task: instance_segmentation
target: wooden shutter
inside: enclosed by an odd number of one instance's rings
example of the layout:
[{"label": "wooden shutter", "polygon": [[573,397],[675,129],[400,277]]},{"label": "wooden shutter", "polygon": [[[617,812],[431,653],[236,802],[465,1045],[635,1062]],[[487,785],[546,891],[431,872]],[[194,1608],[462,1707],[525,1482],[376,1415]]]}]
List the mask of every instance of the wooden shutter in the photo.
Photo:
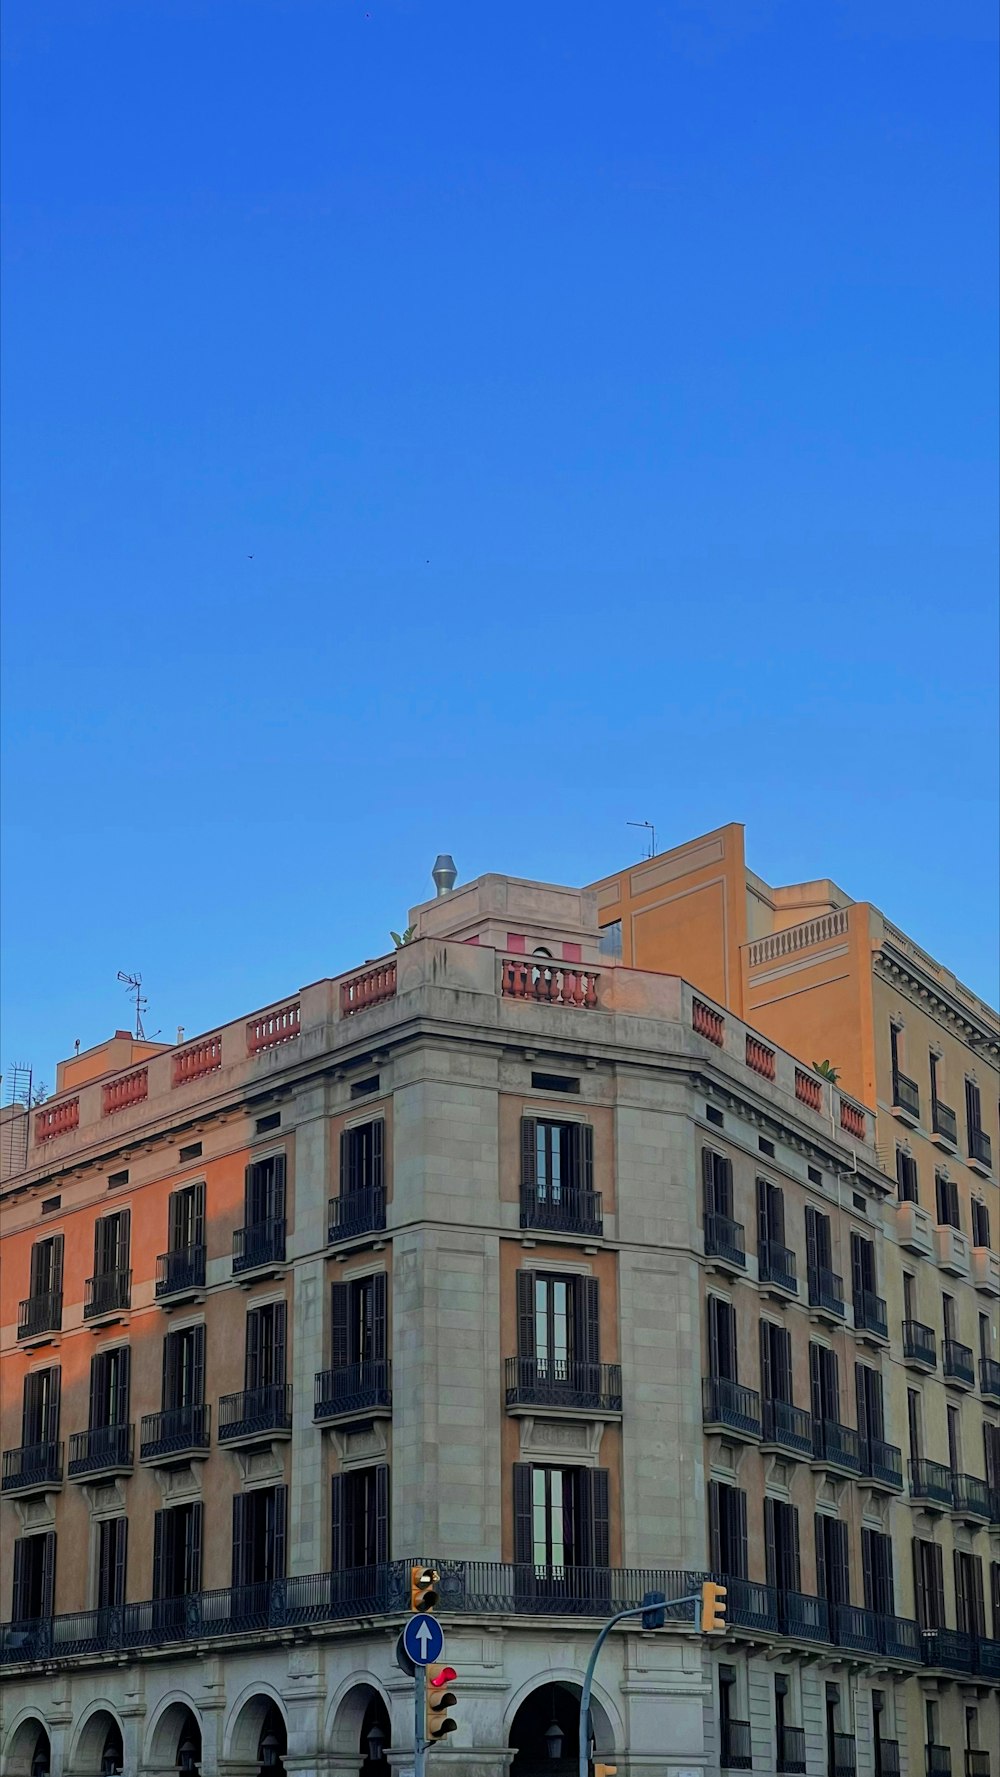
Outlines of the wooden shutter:
[{"label": "wooden shutter", "polygon": [[771,1402],[776,1398],[774,1388],[774,1378],[772,1362],[772,1342],[774,1331],[771,1323],[761,1320],[760,1325],[760,1356],[761,1394],[764,1402]]},{"label": "wooden shutter", "polygon": [[733,1556],[735,1560],[737,1577],[746,1578],[748,1571],[748,1549],[747,1504],[746,1492],[739,1489],[733,1489],[734,1515],[734,1543]]},{"label": "wooden shutter", "polygon": [[352,1286],[347,1283],[332,1283],[331,1288],[331,1367],[335,1370],[343,1369],[352,1361],[351,1346],[351,1306]]},{"label": "wooden shutter", "polygon": [[829,1578],[826,1536],[826,1520],[821,1514],[815,1514],[815,1534],[817,1589],[819,1596],[829,1599]]},{"label": "wooden shutter", "polygon": [[937,1544],[926,1543],[925,1547],[928,1553],[931,1583],[930,1588],[934,1618],[932,1627],[946,1627],[944,1597],[943,1566],[943,1556],[941,1548]]},{"label": "wooden shutter", "polygon": [[721,1537],[720,1484],[710,1480],[708,1492],[709,1506],[709,1554],[710,1566],[713,1573],[721,1573],[723,1568]]},{"label": "wooden shutter", "polygon": [[260,1387],[261,1367],[261,1341],[263,1313],[261,1309],[252,1309],[247,1313],[246,1332],[245,1384],[247,1391]]},{"label": "wooden shutter", "polygon": [[166,1597],[167,1550],[168,1524],[172,1514],[166,1510],[159,1510],[154,1513],[153,1530],[153,1567],[152,1594],[155,1601]]},{"label": "wooden shutter", "polygon": [[110,1588],[108,1602],[115,1608],[123,1607],[125,1599],[127,1534],[128,1522],[127,1517],[121,1516],[110,1521],[110,1548],[109,1578]]},{"label": "wooden shutter", "polygon": [[982,1556],[973,1553],[970,1557],[969,1586],[968,1586],[972,1634],[978,1638],[985,1638],[985,1618],[982,1570]]},{"label": "wooden shutter", "polygon": [[107,1353],[99,1352],[91,1358],[90,1373],[89,1426],[92,1430],[106,1422],[104,1416],[106,1395],[105,1378],[107,1362]]},{"label": "wooden shutter", "polygon": [[274,1383],[284,1385],[287,1373],[286,1364],[287,1360],[286,1347],[287,1305],[284,1299],[273,1303],[273,1355],[271,1378]]},{"label": "wooden shutter", "polygon": [[518,1342],[517,1346],[518,1356],[523,1359],[534,1360],[537,1354],[536,1345],[535,1297],[536,1283],[536,1273],[528,1271],[519,1271],[516,1275]]},{"label": "wooden shutter", "polygon": [[50,1277],[49,1289],[55,1294],[61,1296],[63,1285],[64,1235],[60,1233],[52,1237],[51,1242]]},{"label": "wooden shutter", "polygon": [[845,1604],[850,1601],[850,1582],[849,1559],[848,1526],[839,1520],[829,1520],[831,1535],[832,1576],[835,1589],[833,1596],[836,1603]]},{"label": "wooden shutter", "polygon": [[384,1133],[385,1127],[383,1119],[379,1118],[374,1121],[371,1126],[371,1186],[377,1190],[384,1188]]},{"label": "wooden shutter", "polygon": [[852,1233],[850,1238],[852,1273],[852,1283],[855,1291],[862,1291],[865,1287],[865,1272],[863,1260],[863,1243],[861,1238],[857,1233]]},{"label": "wooden shutter", "polygon": [[286,1573],[287,1485],[279,1485],[270,1490],[268,1497],[267,1515],[269,1520],[267,1525],[268,1561],[268,1578],[282,1580]]},{"label": "wooden shutter", "polygon": [[48,1293],[50,1286],[48,1282],[49,1262],[49,1241],[41,1241],[33,1244],[31,1250],[29,1276],[29,1297],[36,1297]]},{"label": "wooden shutter", "polygon": [[703,1206],[706,1214],[715,1213],[716,1204],[715,1197],[715,1156],[712,1150],[703,1147],[702,1152]]},{"label": "wooden shutter", "polygon": [[195,1500],[186,1510],[184,1524],[185,1539],[183,1575],[185,1595],[193,1595],[201,1590],[203,1523],[203,1503]]},{"label": "wooden shutter", "polygon": [[41,1384],[43,1372],[30,1372],[24,1377],[22,1399],[21,1446],[29,1446],[44,1440],[41,1430],[42,1406],[41,1401]]},{"label": "wooden shutter", "polygon": [[187,1228],[185,1224],[185,1207],[187,1195],[186,1189],[172,1192],[168,1200],[168,1249],[171,1253],[183,1250],[187,1245]]},{"label": "wooden shutter", "polygon": [[723,1365],[722,1375],[735,1383],[738,1379],[737,1338],[735,1309],[730,1302],[720,1302],[720,1359]]},{"label": "wooden shutter", "polygon": [[205,1243],[205,1221],[206,1187],[205,1182],[198,1182],[193,1189],[193,1203],[191,1236],[193,1245],[200,1246]]},{"label": "wooden shutter", "polygon": [[122,1425],[128,1423],[129,1413],[130,1379],[130,1349],[127,1345],[115,1348],[114,1385],[114,1394],[111,1424]]},{"label": "wooden shutter", "polygon": [[707,1306],[709,1355],[709,1373],[711,1378],[718,1378],[720,1374],[719,1362],[720,1356],[719,1321],[720,1298],[709,1294]]},{"label": "wooden shutter", "polygon": [[205,1398],[205,1375],[206,1329],[204,1323],[198,1323],[191,1330],[190,1400],[193,1405],[203,1405]]},{"label": "wooden shutter", "polygon": [[983,1427],[985,1473],[986,1479],[991,1489],[1000,1491],[1000,1427],[984,1420]]},{"label": "wooden shutter", "polygon": [[252,1495],[236,1494],[233,1499],[232,1584],[235,1588],[249,1583],[250,1554],[250,1534],[249,1509],[252,1503]]},{"label": "wooden shutter", "polygon": [[389,1514],[390,1506],[389,1483],[389,1465],[380,1463],[375,1469],[375,1562],[381,1566],[389,1561]]},{"label": "wooden shutter", "polygon": [[874,1532],[863,1527],[861,1533],[862,1571],[863,1587],[863,1602],[866,1609],[873,1611],[878,1610],[879,1604],[876,1595],[875,1562],[872,1538]]},{"label": "wooden shutter", "polygon": [[770,1229],[768,1209],[768,1194],[769,1188],[766,1180],[758,1178],[756,1184],[758,1249],[766,1245],[770,1238]]},{"label": "wooden shutter", "polygon": [[996,1640],[1000,1640],[1000,1561],[992,1561],[990,1565],[990,1583],[993,1637]]},{"label": "wooden shutter", "polygon": [[12,1613],[12,1621],[16,1623],[24,1621],[27,1617],[29,1581],[30,1539],[21,1537],[14,1542]]},{"label": "wooden shutter", "polygon": [[788,1517],[791,1527],[791,1537],[793,1568],[792,1577],[793,1583],[790,1589],[797,1592],[801,1591],[801,1568],[799,1526],[799,1513],[797,1507],[788,1506]]},{"label": "wooden shutter", "polygon": [[43,1409],[43,1423],[40,1441],[57,1442],[59,1437],[61,1405],[61,1365],[54,1365],[47,1370],[48,1384],[44,1394]]},{"label": "wooden shutter", "polygon": [[956,1618],[956,1626],[959,1632],[970,1633],[969,1606],[966,1588],[966,1565],[961,1551],[955,1550],[953,1554]]},{"label": "wooden shutter", "polygon": [[53,1530],[45,1533],[42,1539],[42,1560],[40,1616],[44,1618],[54,1615],[55,1585],[56,1535]]},{"label": "wooden shutter", "polygon": [[599,1284],[597,1278],[582,1276],[574,1280],[574,1314],[576,1338],[576,1356],[578,1361],[589,1364],[598,1364],[600,1359],[599,1296]]},{"label": "wooden shutter", "polygon": [[169,1411],[177,1405],[176,1392],[176,1384],[177,1370],[175,1352],[175,1344],[178,1334],[168,1333],[163,1337],[162,1350],[161,1379],[161,1407],[164,1412]]},{"label": "wooden shutter", "polygon": [[331,1483],[332,1533],[331,1546],[331,1567],[333,1572],[340,1573],[346,1569],[345,1476],[341,1474],[332,1476]]},{"label": "wooden shutter", "polygon": [[355,1138],[355,1131],[346,1129],[341,1131],[340,1142],[340,1195],[345,1196],[357,1189],[357,1142]]},{"label": "wooden shutter", "polygon": [[930,1627],[928,1616],[928,1600],[925,1570],[922,1553],[921,1539],[913,1538],[912,1543],[915,1606],[918,1624],[923,1629]]},{"label": "wooden shutter", "polygon": [[584,1507],[585,1533],[582,1542],[587,1564],[599,1568],[607,1567],[610,1561],[609,1542],[609,1472],[605,1469],[580,1469]]},{"label": "wooden shutter", "polygon": [[256,1163],[249,1163],[245,1169],[245,1198],[244,1217],[245,1225],[249,1226],[260,1219],[257,1213],[259,1172]]},{"label": "wooden shutter", "polygon": [[805,1206],[805,1224],[807,1269],[811,1271],[817,1271],[820,1265],[819,1252],[818,1221],[818,1212],[811,1206]]},{"label": "wooden shutter", "polygon": [[376,1361],[383,1361],[389,1356],[388,1343],[388,1280],[386,1272],[376,1272],[372,1278],[372,1355]]},{"label": "wooden shutter", "polygon": [[766,1559],[765,1572],[766,1582],[772,1586],[780,1586],[781,1580],[777,1570],[775,1528],[775,1501],[769,1496],[765,1496],[764,1505],[765,1555]]},{"label": "wooden shutter", "polygon": [[579,1127],[579,1169],[578,1182],[583,1191],[592,1192],[594,1188],[594,1133],[592,1125],[586,1124]]},{"label": "wooden shutter", "polygon": [[114,1261],[111,1269],[124,1271],[128,1270],[130,1262],[130,1224],[131,1214],[130,1209],[123,1209],[112,1219],[115,1224],[113,1236],[114,1242]]},{"label": "wooden shutter", "polygon": [[513,1468],[514,1488],[514,1529],[515,1563],[531,1563],[533,1558],[532,1483],[533,1474],[532,1465],[524,1463],[515,1463]]},{"label": "wooden shutter", "polygon": [[524,1190],[534,1191],[537,1184],[537,1119],[530,1117],[523,1117],[521,1121],[521,1185]]}]

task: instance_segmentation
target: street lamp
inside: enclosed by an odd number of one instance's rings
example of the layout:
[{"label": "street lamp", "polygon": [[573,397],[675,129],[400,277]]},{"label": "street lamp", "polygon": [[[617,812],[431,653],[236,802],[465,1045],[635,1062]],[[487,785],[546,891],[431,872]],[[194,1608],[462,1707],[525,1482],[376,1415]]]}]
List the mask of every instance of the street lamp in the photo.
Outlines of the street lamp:
[{"label": "street lamp", "polygon": [[564,1734],[555,1717],[555,1709],[553,1703],[553,1719],[544,1736],[546,1744],[548,1756],[551,1760],[557,1760],[561,1758],[564,1741]]},{"label": "street lamp", "polygon": [[196,1771],[197,1749],[193,1741],[189,1738],[182,1743],[179,1749],[179,1770],[183,1773],[192,1773]]},{"label": "street lamp", "polygon": [[260,1748],[262,1765],[266,1768],[276,1768],[280,1761],[280,1744],[277,1737],[271,1732],[262,1739]]},{"label": "street lamp", "polygon": [[369,1759],[374,1763],[380,1762],[384,1755],[385,1737],[378,1723],[374,1722],[367,1736]]}]

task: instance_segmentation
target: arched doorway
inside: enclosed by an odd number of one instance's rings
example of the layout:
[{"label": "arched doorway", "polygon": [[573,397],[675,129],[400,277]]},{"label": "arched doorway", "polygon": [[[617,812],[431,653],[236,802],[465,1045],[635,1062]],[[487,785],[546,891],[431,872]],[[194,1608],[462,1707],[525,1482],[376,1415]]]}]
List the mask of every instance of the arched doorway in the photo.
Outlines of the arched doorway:
[{"label": "arched doorway", "polygon": [[49,1736],[43,1728],[37,1736],[29,1769],[31,1777],[48,1777],[51,1769],[51,1746]]},{"label": "arched doorway", "polygon": [[13,1734],[6,1750],[4,1768],[10,1777],[49,1777],[51,1766],[51,1748],[49,1736],[42,1722],[36,1717],[30,1717],[21,1722]]},{"label": "arched doorway", "polygon": [[284,1757],[287,1751],[287,1728],[281,1708],[275,1699],[263,1693],[255,1693],[246,1697],[239,1706],[229,1739],[228,1757],[235,1761],[256,1765],[260,1777],[285,1777]]},{"label": "arched doorway", "polygon": [[80,1735],[72,1767],[88,1777],[120,1777],[124,1770],[124,1753],[122,1728],[110,1711],[100,1706],[89,1716]]},{"label": "arched doorway", "polygon": [[201,1728],[193,1709],[180,1700],[175,1700],[168,1705],[157,1719],[147,1754],[148,1762],[158,1768],[174,1768],[190,1777],[199,1777],[202,1755]]},{"label": "arched doorway", "polygon": [[264,1719],[258,1744],[257,1754],[260,1777],[286,1777],[283,1759],[287,1749],[287,1733],[284,1718],[279,1708],[272,1702]]},{"label": "arched doorway", "polygon": [[574,1777],[578,1770],[579,1746],[579,1691],[574,1692],[564,1684],[554,1683],[541,1686],[528,1696],[517,1711],[509,1734],[509,1745],[516,1749],[510,1777]]},{"label": "arched doorway", "polygon": [[389,1777],[390,1768],[386,1756],[390,1746],[391,1726],[388,1710],[380,1694],[373,1691],[363,1717],[360,1734],[359,1749],[363,1760],[360,1770],[360,1777]]}]

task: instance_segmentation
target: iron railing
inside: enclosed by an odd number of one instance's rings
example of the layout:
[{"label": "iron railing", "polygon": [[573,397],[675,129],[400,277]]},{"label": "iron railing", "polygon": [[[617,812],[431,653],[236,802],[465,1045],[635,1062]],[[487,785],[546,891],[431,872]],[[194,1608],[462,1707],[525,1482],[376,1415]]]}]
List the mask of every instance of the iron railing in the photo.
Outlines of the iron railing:
[{"label": "iron railing", "polygon": [[925,1769],[926,1777],[951,1777],[951,1752],[947,1746],[928,1742],[925,1746]]},{"label": "iron railing", "polygon": [[915,1320],[903,1320],[902,1326],[903,1357],[931,1368],[936,1367],[937,1359],[935,1334],[932,1328]]},{"label": "iron railing", "polygon": [[913,1080],[896,1070],[893,1075],[893,1106],[901,1108],[914,1118],[919,1118],[920,1108],[919,1087]]},{"label": "iron railing", "polygon": [[950,1508],[952,1504],[952,1478],[950,1469],[940,1463],[921,1457],[909,1459],[909,1481],[911,1497],[929,1503],[937,1504]]},{"label": "iron railing", "polygon": [[888,1339],[887,1305],[885,1300],[869,1289],[856,1289],[853,1293],[853,1303],[855,1323],[856,1328],[868,1331],[884,1340]]},{"label": "iron railing", "polygon": [[969,1157],[988,1168],[992,1166],[992,1155],[991,1140],[988,1134],[980,1128],[972,1127],[969,1131]]},{"label": "iron railing", "polygon": [[782,1633],[797,1641],[830,1643],[832,1639],[828,1604],[825,1599],[794,1591],[784,1591],[779,1594],[779,1620]]},{"label": "iron railing", "polygon": [[210,1406],[206,1403],[187,1405],[143,1416],[140,1425],[140,1461],[153,1461],[168,1459],[193,1450],[208,1450],[210,1442]]},{"label": "iron railing", "polygon": [[945,1378],[957,1381],[971,1388],[975,1386],[975,1366],[973,1349],[953,1338],[944,1338],[942,1345],[942,1367]]},{"label": "iron railing", "polygon": [[560,1407],[581,1411],[622,1412],[622,1381],[620,1365],[579,1362],[558,1359],[511,1357],[506,1360],[506,1406]]},{"label": "iron railing", "polygon": [[843,1282],[842,1278],[828,1267],[818,1266],[808,1266],[808,1294],[810,1306],[821,1308],[833,1315],[844,1317],[845,1312]]},{"label": "iron railing", "polygon": [[988,1751],[979,1749],[967,1748],[965,1752],[965,1777],[990,1777],[990,1756]]},{"label": "iron railing", "polygon": [[603,1234],[602,1192],[563,1186],[556,1191],[550,1186],[522,1186],[520,1200],[520,1228],[559,1232],[568,1232],[599,1237]]},{"label": "iron railing", "polygon": [[831,1744],[829,1750],[829,1769],[830,1777],[855,1777],[857,1767],[856,1744],[855,1736],[841,1733],[834,1733],[831,1737]]},{"label": "iron railing", "polygon": [[367,1233],[384,1231],[386,1227],[386,1195],[384,1186],[371,1186],[345,1192],[328,1200],[328,1236],[330,1244],[362,1236]]},{"label": "iron railing", "polygon": [[779,1727],[777,1735],[777,1771],[787,1777],[798,1777],[806,1772],[805,1731],[802,1727],[786,1725]]},{"label": "iron railing", "polygon": [[32,1338],[47,1332],[61,1330],[62,1312],[62,1292],[50,1291],[28,1297],[19,1303],[17,1334],[18,1340]]},{"label": "iron railing", "polygon": [[810,1458],[813,1452],[812,1422],[809,1412],[786,1401],[765,1399],[763,1403],[763,1433],[765,1442],[780,1446],[784,1450]]},{"label": "iron railing", "polygon": [[749,1722],[730,1718],[722,1720],[720,1738],[720,1768],[726,1770],[736,1769],[741,1770],[752,1769],[751,1727]]},{"label": "iron railing", "polygon": [[775,1588],[769,1584],[727,1575],[725,1581],[727,1589],[726,1612],[728,1622],[740,1628],[758,1633],[777,1633],[779,1629],[777,1594]]},{"label": "iron railing", "polygon": [[986,1481],[976,1476],[964,1473],[952,1473],[952,1502],[956,1512],[983,1519],[984,1522],[989,1522],[992,1514],[991,1490]]},{"label": "iron railing", "polygon": [[894,1739],[884,1739],[876,1734],[874,1745],[875,1777],[900,1777],[900,1753],[899,1742]]},{"label": "iron railing", "polygon": [[157,1299],[184,1291],[204,1288],[206,1279],[206,1248],[203,1242],[167,1252],[158,1256],[155,1286],[155,1294]]},{"label": "iron railing", "polygon": [[974,1674],[977,1663],[977,1652],[975,1639],[966,1633],[942,1627],[922,1630],[921,1637],[923,1660],[928,1667],[966,1674]]},{"label": "iron railing", "polygon": [[863,1455],[864,1473],[885,1486],[899,1491],[903,1490],[903,1462],[901,1449],[877,1438],[868,1438],[863,1445]]},{"label": "iron railing", "polygon": [[703,1384],[703,1415],[705,1423],[720,1424],[749,1436],[759,1437],[761,1433],[760,1397],[758,1391],[743,1386],[728,1378],[706,1377]]},{"label": "iron railing", "polygon": [[220,1398],[217,1437],[220,1443],[240,1442],[274,1432],[289,1432],[291,1428],[292,1389],[290,1384],[267,1384],[255,1388],[226,1395]]},{"label": "iron railing", "polygon": [[106,1273],[96,1274],[86,1280],[83,1314],[85,1320],[121,1310],[128,1310],[130,1306],[132,1271],[118,1269]]},{"label": "iron railing", "polygon": [[390,1360],[385,1359],[367,1359],[315,1374],[313,1420],[317,1422],[342,1417],[350,1417],[379,1409],[390,1410],[392,1401]]},{"label": "iron railing", "polygon": [[862,1470],[862,1451],[860,1434],[856,1429],[831,1420],[817,1420],[813,1420],[814,1458],[853,1474],[860,1474]]},{"label": "iron railing", "polygon": [[767,1240],[760,1242],[758,1248],[758,1277],[760,1282],[770,1282],[790,1293],[797,1293],[796,1260],[794,1252],[778,1242]]},{"label": "iron railing", "polygon": [[982,1357],[979,1364],[980,1384],[980,1392],[984,1395],[1000,1401],[1000,1362],[990,1358]]},{"label": "iron railing", "polygon": [[98,1473],[129,1470],[133,1467],[134,1447],[134,1427],[130,1422],[90,1428],[71,1435],[69,1442],[69,1457],[67,1472],[70,1478],[80,1478]]},{"label": "iron railing", "polygon": [[63,1467],[63,1442],[47,1440],[9,1449],[2,1454],[2,1492],[23,1492],[61,1484]]},{"label": "iron railing", "polygon": [[957,1119],[955,1111],[937,1098],[932,1098],[932,1131],[941,1135],[952,1144],[957,1146]]},{"label": "iron railing", "polygon": [[831,1605],[830,1610],[833,1640],[839,1647],[873,1655],[882,1652],[881,1620],[878,1614],[863,1607],[847,1603]]},{"label": "iron railing", "polygon": [[249,1224],[234,1230],[232,1272],[234,1276],[250,1270],[270,1265],[284,1263],[286,1246],[286,1222],[284,1216]]},{"label": "iron railing", "polygon": [[719,1213],[706,1211],[704,1217],[704,1246],[706,1255],[721,1258],[729,1264],[741,1268],[746,1268],[745,1225]]}]

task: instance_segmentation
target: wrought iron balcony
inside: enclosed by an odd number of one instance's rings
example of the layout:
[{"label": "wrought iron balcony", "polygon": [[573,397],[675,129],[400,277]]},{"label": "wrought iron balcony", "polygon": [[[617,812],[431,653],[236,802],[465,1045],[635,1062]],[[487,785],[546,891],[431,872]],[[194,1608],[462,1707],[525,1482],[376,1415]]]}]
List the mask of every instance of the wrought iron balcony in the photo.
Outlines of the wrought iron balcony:
[{"label": "wrought iron balcony", "polygon": [[810,1459],[813,1453],[812,1421],[809,1412],[784,1401],[765,1399],[763,1403],[763,1435],[765,1443],[779,1446],[782,1450]]},{"label": "wrought iron balcony", "polygon": [[[1000,1685],[1000,1639],[980,1637],[975,1643],[975,1659],[977,1675],[985,1677],[995,1685]],[[995,1521],[1000,1522],[1000,1512],[998,1510]]]},{"label": "wrought iron balcony", "polygon": [[798,1777],[806,1772],[805,1739],[805,1731],[801,1726],[786,1726],[779,1727],[777,1735],[777,1772],[788,1777]]},{"label": "wrought iron balcony", "polygon": [[969,1132],[969,1158],[987,1170],[992,1168],[992,1156],[991,1139],[985,1131],[979,1128],[971,1128]]},{"label": "wrought iron balcony", "polygon": [[957,1514],[989,1524],[992,1514],[992,1504],[991,1489],[984,1479],[965,1473],[952,1473],[953,1508]]},{"label": "wrought iron balcony", "polygon": [[6,1495],[41,1491],[61,1485],[63,1466],[63,1443],[55,1441],[45,1441],[6,1450],[2,1455],[2,1490]]},{"label": "wrought iron balcony", "polygon": [[751,1728],[749,1722],[731,1719],[721,1721],[720,1746],[720,1768],[726,1770],[736,1769],[743,1770],[752,1769],[752,1755]]},{"label": "wrought iron balcony", "polygon": [[705,1424],[721,1426],[738,1433],[747,1438],[759,1438],[761,1434],[760,1398],[758,1392],[727,1378],[706,1377],[703,1384],[703,1416]]},{"label": "wrought iron balcony", "polygon": [[893,1110],[902,1112],[907,1116],[919,1121],[920,1109],[919,1089],[917,1083],[897,1070],[893,1076]]},{"label": "wrought iron balcony", "polygon": [[203,1288],[206,1280],[206,1248],[203,1242],[186,1247],[172,1250],[158,1256],[155,1293],[157,1299],[190,1292]]},{"label": "wrought iron balcony", "polygon": [[86,1280],[83,1315],[85,1320],[130,1309],[132,1271],[128,1269],[96,1274]]},{"label": "wrought iron balcony", "polygon": [[952,1501],[952,1479],[951,1470],[942,1464],[919,1456],[909,1461],[909,1480],[911,1497],[924,1503],[951,1509]]},{"label": "wrought iron balcony", "polygon": [[391,1362],[386,1359],[368,1359],[318,1373],[315,1377],[314,1410],[313,1418],[316,1423],[374,1415],[383,1416],[392,1411]]},{"label": "wrought iron balcony", "polygon": [[932,1132],[940,1136],[952,1146],[957,1146],[957,1120],[955,1111],[937,1098],[932,1098]]},{"label": "wrought iron balcony", "polygon": [[927,1743],[925,1747],[925,1769],[926,1777],[951,1777],[951,1754],[949,1748],[941,1744]]},{"label": "wrought iron balcony", "polygon": [[972,1389],[975,1384],[975,1368],[974,1355],[971,1348],[954,1339],[945,1338],[942,1343],[942,1368],[945,1379],[954,1381]]},{"label": "wrought iron balcony", "polygon": [[134,1450],[134,1425],[126,1423],[89,1428],[70,1436],[67,1475],[74,1479],[85,1479],[101,1474],[127,1473],[132,1471]]},{"label": "wrought iron balcony", "polygon": [[810,1266],[808,1270],[808,1294],[810,1306],[820,1309],[833,1316],[843,1318],[845,1314],[843,1279],[828,1267]]},{"label": "wrought iron balcony", "polygon": [[857,1329],[867,1331],[882,1340],[888,1340],[887,1308],[885,1299],[867,1289],[856,1289],[853,1293],[853,1302],[855,1325]]},{"label": "wrought iron balcony", "polygon": [[369,1233],[385,1231],[386,1225],[386,1196],[384,1186],[374,1186],[346,1192],[328,1200],[328,1237],[331,1244],[359,1237]]},{"label": "wrought iron balcony", "polygon": [[990,1756],[987,1750],[967,1748],[965,1752],[965,1777],[990,1777]]},{"label": "wrought iron balcony", "polygon": [[880,1439],[870,1438],[864,1442],[863,1449],[864,1472],[874,1483],[889,1490],[903,1492],[903,1463],[901,1449]]},{"label": "wrought iron balcony", "polygon": [[143,1416],[140,1425],[140,1461],[150,1463],[170,1462],[194,1454],[207,1452],[210,1444],[210,1408],[207,1403],[188,1405]]},{"label": "wrought iron balcony", "polygon": [[977,1660],[976,1644],[973,1637],[962,1632],[945,1628],[921,1630],[921,1640],[924,1665],[931,1668],[971,1675],[975,1671]]},{"label": "wrought iron balcony", "polygon": [[893,1661],[904,1661],[920,1664],[922,1656],[919,1625],[914,1620],[884,1615],[880,1620],[882,1652]]},{"label": "wrought iron balcony", "polygon": [[520,1228],[556,1232],[567,1232],[599,1238],[603,1232],[602,1193],[574,1188],[555,1189],[547,1184],[531,1187],[522,1185],[520,1203]]},{"label": "wrought iron balcony", "polygon": [[876,1735],[874,1746],[875,1777],[900,1777],[900,1755],[899,1742],[894,1739],[884,1739]]},{"label": "wrought iron balcony", "polygon": [[813,1444],[814,1460],[842,1472],[855,1475],[862,1473],[862,1451],[860,1434],[856,1429],[831,1420],[813,1420]]},{"label": "wrought iron balcony", "polygon": [[778,1594],[780,1628],[783,1634],[797,1641],[830,1643],[832,1638],[827,1600],[818,1596],[791,1591],[783,1591]]},{"label": "wrought iron balcony", "polygon": [[929,1370],[935,1368],[937,1362],[936,1337],[932,1328],[915,1320],[903,1320],[902,1325],[903,1358],[908,1364]]},{"label": "wrought iron balcony", "polygon": [[766,1583],[748,1580],[740,1576],[725,1575],[727,1591],[726,1613],[728,1622],[740,1628],[765,1633],[777,1633],[779,1626],[776,1589]]},{"label": "wrought iron balcony", "polygon": [[792,1294],[797,1294],[798,1289],[795,1254],[791,1249],[771,1240],[763,1240],[758,1245],[758,1277],[760,1282],[768,1282]]},{"label": "wrought iron balcony", "polygon": [[1000,1403],[1000,1361],[984,1357],[980,1359],[979,1369],[980,1381],[980,1392],[984,1397]]},{"label": "wrought iron balcony", "polygon": [[61,1331],[62,1309],[62,1293],[51,1291],[31,1296],[19,1303],[17,1334],[18,1340],[30,1339],[51,1332]]},{"label": "wrought iron balcony", "polygon": [[829,1750],[829,1767],[830,1777],[856,1777],[857,1763],[855,1736],[835,1732],[832,1736],[832,1744]]},{"label": "wrought iron balcony", "polygon": [[618,1364],[585,1363],[539,1358],[510,1357],[506,1361],[506,1407],[561,1408],[579,1412],[609,1412],[617,1414],[622,1411],[622,1391],[621,1368]]},{"label": "wrought iron balcony", "polygon": [[704,1244],[706,1256],[719,1258],[729,1265],[741,1269],[746,1267],[745,1233],[743,1224],[723,1215],[713,1212],[706,1212],[704,1216]]},{"label": "wrought iron balcony", "polygon": [[834,1643],[839,1647],[873,1655],[882,1652],[881,1619],[878,1614],[860,1606],[849,1604],[837,1604],[830,1607]]},{"label": "wrought iron balcony", "polygon": [[234,1230],[232,1272],[234,1276],[253,1270],[285,1263],[286,1222],[284,1216],[249,1224]]},{"label": "wrought iron balcony", "polygon": [[231,1445],[251,1443],[278,1435],[289,1435],[291,1430],[292,1389],[290,1384],[269,1384],[220,1397],[217,1436],[219,1443]]}]

